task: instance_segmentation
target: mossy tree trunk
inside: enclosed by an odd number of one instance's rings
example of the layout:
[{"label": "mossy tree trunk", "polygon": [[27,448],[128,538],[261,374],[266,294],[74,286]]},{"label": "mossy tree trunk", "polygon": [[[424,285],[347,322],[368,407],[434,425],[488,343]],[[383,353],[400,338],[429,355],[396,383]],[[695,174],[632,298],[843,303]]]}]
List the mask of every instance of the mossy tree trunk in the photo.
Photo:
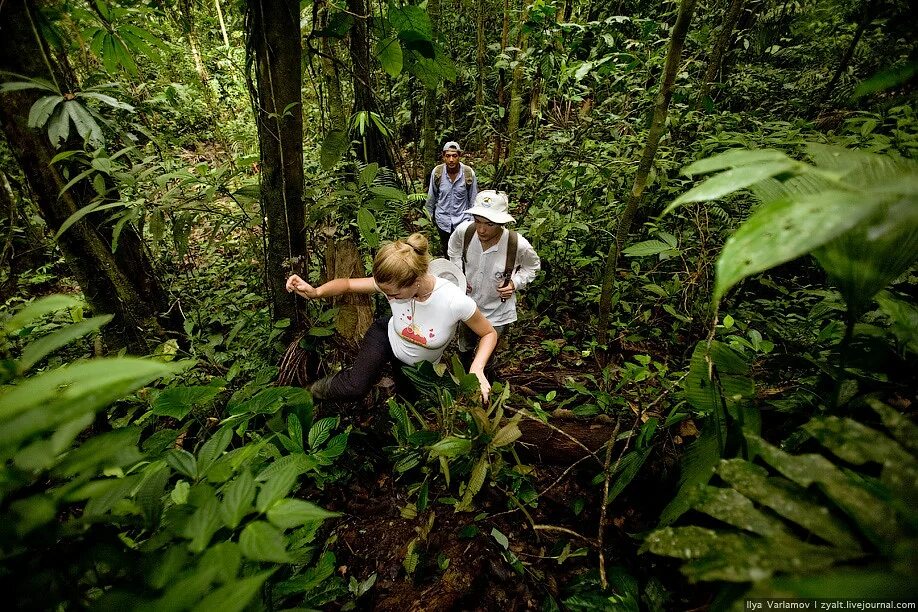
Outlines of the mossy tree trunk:
[{"label": "mossy tree trunk", "polygon": [[[112,226],[91,214],[71,226],[57,241],[89,304],[95,312],[114,314],[114,320],[102,330],[109,348],[127,347],[134,352],[147,352],[151,341],[165,335],[157,314],[165,311],[168,303],[144,246],[134,227],[128,224],[121,231],[116,252],[112,252]],[[45,132],[28,128],[28,115],[33,103],[42,96],[36,89],[7,92],[0,97],[0,123],[11,150],[26,178],[34,201],[50,231],[56,232],[72,214],[90,204],[96,192],[86,180],[61,193],[68,181],[60,173],[60,164],[52,165],[51,160],[58,152],[51,144]],[[40,16],[29,0],[7,0],[0,9],[0,21],[3,25],[0,37],[0,69],[57,83],[63,92],[75,89],[69,66],[58,63],[41,34]],[[69,143],[72,148],[80,148],[80,143]]]},{"label": "mossy tree trunk", "polygon": [[297,297],[285,290],[286,277],[292,273],[302,273],[299,263],[305,250],[303,188],[303,131],[301,97],[301,47],[299,2],[295,0],[249,0],[247,19],[247,47],[250,63],[254,69],[254,84],[248,75],[258,130],[261,160],[261,201],[267,239],[265,274],[275,320],[289,319],[293,324],[290,329],[296,329],[301,319]]},{"label": "mossy tree trunk", "polygon": [[654,104],[652,121],[645,146],[625,208],[619,217],[613,241],[609,248],[604,270],[600,297],[597,339],[602,346],[608,343],[608,325],[611,308],[617,264],[623,247],[630,233],[633,220],[640,204],[655,157],[659,143],[664,131],[675,80],[681,60],[682,50],[697,0],[681,0],[677,18],[672,31],[661,84]]}]

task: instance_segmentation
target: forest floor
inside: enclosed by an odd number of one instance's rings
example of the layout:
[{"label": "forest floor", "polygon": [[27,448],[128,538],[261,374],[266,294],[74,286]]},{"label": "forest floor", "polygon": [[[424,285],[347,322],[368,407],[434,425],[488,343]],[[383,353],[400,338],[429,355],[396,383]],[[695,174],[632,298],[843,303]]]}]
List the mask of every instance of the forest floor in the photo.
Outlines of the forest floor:
[{"label": "forest floor", "polygon": [[[673,444],[658,446],[631,485],[603,511],[603,445],[616,430],[610,416],[576,418],[567,410],[552,416],[552,431],[522,427],[524,435],[515,445],[531,489],[539,494],[529,503],[520,502],[508,491],[487,484],[476,498],[473,512],[456,512],[450,489],[431,487],[429,505],[424,511],[414,512],[411,476],[397,474],[384,448],[394,444],[385,398],[391,390],[384,380],[375,400],[335,407],[345,422],[354,425],[350,450],[365,461],[346,482],[326,487],[317,502],[343,515],[330,535],[340,575],[363,581],[376,574],[375,586],[358,601],[361,608],[379,610],[545,610],[563,604],[566,609],[608,609],[610,593],[599,590],[599,522],[604,519],[603,537],[604,565],[611,587],[624,600],[656,599],[664,609],[704,608],[709,592],[687,590],[676,567],[654,556],[638,554],[641,533],[653,528],[675,482],[679,449]],[[553,390],[565,393],[563,382],[567,377],[584,382],[587,375],[600,376],[595,361],[581,359],[577,351],[548,355],[538,347],[547,338],[535,328],[513,336],[513,352],[504,349],[496,361],[492,379],[509,383],[518,404]],[[623,408],[618,431],[640,428],[641,419],[633,409]],[[412,549],[420,555],[414,574],[405,571],[405,561]],[[568,434],[595,451],[593,457],[564,438]],[[614,447],[613,461],[622,453],[627,438]],[[637,584],[647,585],[640,594]]]}]

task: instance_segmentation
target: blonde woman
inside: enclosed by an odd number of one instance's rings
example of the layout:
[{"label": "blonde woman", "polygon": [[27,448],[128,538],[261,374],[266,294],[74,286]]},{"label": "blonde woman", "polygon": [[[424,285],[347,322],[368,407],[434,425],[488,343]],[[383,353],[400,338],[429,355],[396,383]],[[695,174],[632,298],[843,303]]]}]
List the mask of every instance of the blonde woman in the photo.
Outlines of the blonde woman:
[{"label": "blonde woman", "polygon": [[287,290],[308,299],[330,298],[349,293],[384,293],[389,301],[393,315],[376,320],[362,340],[353,364],[339,373],[316,381],[310,388],[316,399],[356,399],[365,395],[379,378],[386,361],[392,364],[398,380],[402,364],[412,365],[424,361],[437,362],[452,338],[458,322],[463,321],[480,339],[469,371],[478,377],[483,398],[487,401],[490,385],[484,374],[484,368],[497,343],[497,333],[478,308],[473,300],[451,282],[434,276],[428,272],[429,255],[427,238],[418,232],[403,240],[397,240],[380,248],[374,260],[372,277],[362,278],[335,279],[315,288],[295,274],[286,281]]}]

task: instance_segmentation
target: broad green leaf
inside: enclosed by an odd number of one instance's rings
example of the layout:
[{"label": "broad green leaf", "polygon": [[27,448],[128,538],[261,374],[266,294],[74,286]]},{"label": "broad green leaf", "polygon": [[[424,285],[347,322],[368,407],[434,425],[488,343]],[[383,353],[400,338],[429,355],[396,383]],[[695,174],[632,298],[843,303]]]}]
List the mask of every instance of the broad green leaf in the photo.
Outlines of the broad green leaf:
[{"label": "broad green leaf", "polygon": [[141,457],[137,449],[140,433],[139,427],[125,427],[91,437],[76,449],[65,455],[55,468],[55,474],[67,477],[71,477],[83,472],[94,472],[101,467],[121,467],[138,461]]},{"label": "broad green leaf", "polygon": [[441,81],[455,81],[457,73],[455,65],[451,59],[443,53],[439,46],[435,46],[434,58],[417,57],[415,62],[409,66],[409,71],[421,81],[427,89],[435,90]]},{"label": "broad green leaf", "polygon": [[154,415],[171,417],[180,420],[184,419],[191,411],[195,405],[200,405],[214,398],[220,391],[220,387],[202,386],[180,386],[168,388],[157,396],[152,405],[152,411]]},{"label": "broad green leaf", "polygon": [[180,371],[188,366],[187,362],[167,364],[139,358],[123,357],[119,358],[102,358],[66,365],[30,378],[13,387],[8,387],[0,397],[0,418],[8,424],[11,418],[31,409],[55,407],[66,403],[69,410],[93,411],[107,406],[111,401],[139,388],[160,377]]},{"label": "broad green leaf", "polygon": [[874,298],[882,311],[890,320],[891,324],[890,331],[895,335],[899,342],[914,354],[918,354],[918,307],[913,303],[897,297],[886,291],[882,291]]},{"label": "broad green leaf", "polygon": [[299,452],[304,452],[304,438],[303,429],[298,416],[294,414],[290,414],[287,418],[287,429],[290,437]]},{"label": "broad green leaf", "polygon": [[48,82],[40,79],[31,79],[27,81],[12,81],[0,83],[0,93],[5,93],[30,89],[39,89],[46,90],[55,94],[59,94],[58,90]]},{"label": "broad green leaf", "polygon": [[357,224],[361,235],[370,248],[376,248],[380,243],[379,232],[376,220],[372,213],[364,207],[360,207],[357,212]]},{"label": "broad green leaf", "polygon": [[726,489],[719,487],[704,487],[699,491],[698,500],[694,503],[694,508],[728,524],[741,529],[764,536],[770,536],[787,533],[780,521],[773,518],[757,510],[749,498],[732,489]]},{"label": "broad green leaf", "polygon": [[675,208],[687,202],[700,202],[713,200],[747,187],[768,178],[786,173],[802,167],[801,163],[791,160],[781,160],[740,167],[725,171],[710,178],[678,197],[663,213],[666,214]]},{"label": "broad green leaf", "polygon": [[866,400],[873,410],[880,416],[883,423],[897,441],[914,454],[918,454],[918,427],[907,417],[903,415],[891,407],[875,398],[869,397]]},{"label": "broad green leaf", "polygon": [[429,16],[425,10],[417,6],[408,5],[400,7],[390,5],[389,16],[390,23],[400,36],[406,36],[412,34],[428,40],[433,40],[433,27]]},{"label": "broad green leaf", "polygon": [[367,187],[370,187],[378,174],[379,170],[379,163],[369,163],[360,170],[359,177],[359,183]]},{"label": "broad green leaf", "polygon": [[134,497],[144,516],[145,526],[149,529],[154,529],[159,523],[163,508],[163,498],[165,494],[165,488],[171,475],[171,472],[164,461],[157,461],[144,468],[144,478]]},{"label": "broad green leaf", "polygon": [[[895,279],[907,271],[918,258],[918,198],[912,195],[898,197],[892,202],[873,209],[876,213],[854,228],[816,250],[814,254],[832,282],[838,286],[854,318],[858,318],[871,308],[873,296]],[[866,209],[872,204],[883,203],[879,196],[868,194],[861,194]]]},{"label": "broad green leaf", "polygon": [[606,502],[608,504],[615,500],[618,496],[631,482],[649,457],[654,446],[649,445],[641,450],[632,451],[620,462],[616,478],[609,491]]},{"label": "broad green leaf", "polygon": [[833,416],[827,416],[813,419],[803,426],[804,430],[844,461],[857,465],[873,462],[883,465],[888,464],[897,464],[914,468],[916,465],[915,458],[896,443],[883,434],[852,419],[844,419]]},{"label": "broad green leaf", "polygon": [[376,46],[376,55],[384,71],[392,77],[397,77],[402,70],[403,62],[403,57],[402,50],[397,38],[393,37],[389,37],[379,41]]},{"label": "broad green leaf", "polygon": [[796,258],[821,246],[854,227],[876,210],[878,203],[865,201],[862,194],[838,191],[827,191],[799,200],[788,198],[765,204],[758,208],[726,243],[718,259],[714,300],[719,301],[726,291],[745,278]]},{"label": "broad green leaf", "polygon": [[255,498],[256,486],[251,474],[247,469],[225,486],[223,498],[220,509],[221,516],[225,525],[231,529],[235,529],[241,521],[252,509],[252,504]]},{"label": "broad green leaf", "polygon": [[850,535],[850,530],[846,524],[830,513],[826,507],[807,491],[784,479],[769,476],[764,469],[740,459],[722,460],[717,469],[718,475],[738,492],[773,511],[784,518],[801,526],[833,546],[855,549],[859,548],[857,540]]},{"label": "broad green leaf", "polygon": [[233,580],[213,591],[205,597],[193,608],[193,612],[211,612],[217,610],[221,612],[242,612],[259,592],[264,582],[275,570],[271,569],[245,578]]},{"label": "broad green leaf", "polygon": [[248,524],[241,534],[239,543],[244,556],[254,561],[261,561],[279,563],[290,563],[292,559],[285,549],[285,539],[281,531],[265,521],[255,521]]},{"label": "broad green leaf", "polygon": [[33,128],[42,128],[46,123],[58,104],[64,100],[63,96],[55,95],[43,97],[36,101],[31,107],[28,119],[28,127]]},{"label": "broad green leaf", "polygon": [[55,234],[53,238],[56,242],[61,235],[75,223],[90,213],[98,209],[102,206],[102,202],[95,202],[87,205],[69,216]]},{"label": "broad green leaf", "polygon": [[68,140],[70,132],[70,119],[69,108],[66,103],[58,106],[48,123],[48,128],[47,133],[52,145],[56,148]]},{"label": "broad green leaf", "polygon": [[747,432],[745,436],[752,450],[758,452],[763,459],[787,478],[806,488],[816,482],[826,495],[856,522],[868,537],[880,546],[884,542],[893,542],[903,537],[903,531],[892,507],[849,479],[843,472],[824,457],[813,454],[795,456],[784,452]]},{"label": "broad green leaf", "polygon": [[186,610],[208,594],[213,591],[212,584],[218,568],[199,565],[197,569],[189,576],[184,576],[176,581],[171,581],[168,589],[161,598],[151,603],[150,610]]},{"label": "broad green leaf", "polygon": [[334,129],[328,132],[323,140],[321,145],[320,158],[321,165],[324,170],[329,170],[335,166],[344,154],[347,149],[350,145],[350,140],[347,131]]},{"label": "broad green leaf", "polygon": [[453,436],[447,436],[436,443],[428,447],[432,456],[441,456],[451,458],[468,454],[473,446],[470,440]]},{"label": "broad green leaf", "polygon": [[291,464],[274,474],[262,485],[257,498],[256,505],[258,512],[263,513],[267,511],[274,503],[283,498],[288,494],[295,483],[300,472],[297,465]]},{"label": "broad green leaf", "polygon": [[3,322],[3,329],[5,333],[10,334],[24,327],[33,321],[53,312],[68,308],[74,307],[84,304],[81,300],[71,296],[61,295],[50,295],[38,299],[22,307],[12,316]]},{"label": "broad green leaf", "polygon": [[236,579],[242,562],[242,555],[238,544],[230,541],[226,541],[215,544],[207,549],[201,559],[200,565],[203,567],[214,567],[217,571],[215,577],[218,582],[224,583],[228,583]]},{"label": "broad green leaf", "polygon": [[671,246],[658,240],[648,240],[632,245],[621,252],[626,256],[631,257],[648,256],[657,255],[663,252],[672,250]]},{"label": "broad green leaf", "polygon": [[204,476],[217,459],[224,453],[232,439],[233,435],[233,431],[231,427],[224,426],[203,444],[197,455],[198,468],[200,475]]},{"label": "broad green leaf", "polygon": [[112,315],[103,315],[84,320],[55,331],[31,343],[24,349],[20,358],[17,362],[17,370],[19,374],[23,374],[30,368],[47,355],[81,337],[99,329],[112,319]]},{"label": "broad green leaf", "polygon": [[310,502],[298,499],[288,499],[281,499],[268,510],[267,517],[270,522],[280,529],[286,529],[300,526],[307,522],[314,521],[321,521],[341,515],[335,512],[330,512]]},{"label": "broad green leaf", "polygon": [[222,524],[218,503],[216,499],[209,499],[200,507],[196,510],[185,526],[184,536],[190,539],[189,550],[194,553],[199,553],[206,549],[211,539]]},{"label": "broad green leaf", "polygon": [[856,100],[860,98],[874,93],[891,89],[912,79],[918,70],[918,60],[912,60],[912,61],[882,70],[859,84],[852,95],[852,100]]},{"label": "broad green leaf", "polygon": [[192,480],[197,480],[198,476],[197,459],[190,453],[183,449],[172,449],[166,456],[166,460],[171,467],[180,473],[186,476]]},{"label": "broad green leaf", "polygon": [[722,456],[725,443],[725,436],[720,418],[715,411],[705,419],[700,435],[692,444],[687,447],[680,466],[680,488],[676,495],[661,513],[660,520],[660,525],[669,525],[690,509],[691,505],[694,500],[694,491],[709,481],[715,469]]},{"label": "broad green leaf", "polygon": [[747,582],[764,579],[776,572],[799,572],[801,567],[811,571],[832,566],[836,563],[861,556],[861,552],[812,545],[784,535],[766,538],[737,533],[725,533],[699,527],[690,526],[674,528],[670,527],[651,532],[641,549],[689,561],[681,569],[690,580],[721,580],[731,582]]},{"label": "broad green leaf", "polygon": [[407,195],[400,189],[388,186],[370,186],[370,192],[381,199],[389,201],[404,202],[407,200]]},{"label": "broad green leaf", "polygon": [[329,439],[332,429],[336,427],[338,423],[338,417],[326,417],[316,422],[310,429],[308,436],[308,443],[310,448],[314,450],[321,446],[325,441]]},{"label": "broad green leaf", "polygon": [[490,447],[495,449],[503,447],[513,443],[522,435],[518,423],[522,416],[518,415],[502,427],[495,435],[490,443]]},{"label": "broad green leaf", "polygon": [[689,177],[714,171],[772,162],[792,161],[786,154],[778,150],[766,149],[757,150],[733,149],[695,162],[684,168],[682,173]]},{"label": "broad green leaf", "polygon": [[100,146],[104,141],[102,130],[96,121],[83,106],[81,103],[75,100],[65,101],[64,105],[67,109],[81,138],[88,144],[92,146]]},{"label": "broad green leaf", "polygon": [[111,478],[94,481],[101,487],[94,490],[84,509],[84,518],[94,518],[104,515],[114,508],[117,503],[128,497],[141,478],[138,474],[122,478]]}]

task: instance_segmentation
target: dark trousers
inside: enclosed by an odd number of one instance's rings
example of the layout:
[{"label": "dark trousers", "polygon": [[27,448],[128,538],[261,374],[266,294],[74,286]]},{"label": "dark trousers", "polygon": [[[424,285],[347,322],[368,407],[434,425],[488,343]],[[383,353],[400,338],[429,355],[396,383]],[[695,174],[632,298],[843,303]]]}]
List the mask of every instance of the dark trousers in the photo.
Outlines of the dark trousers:
[{"label": "dark trousers", "polygon": [[410,388],[410,383],[402,372],[402,363],[394,356],[388,337],[388,328],[389,317],[376,319],[361,341],[357,354],[352,365],[333,376],[328,384],[326,399],[335,400],[355,400],[364,397],[381,377],[385,363],[391,363],[397,390],[403,393]]},{"label": "dark trousers", "polygon": [[444,231],[444,230],[438,227],[437,228],[439,235],[441,247],[441,256],[448,259],[448,245],[451,232]]}]

